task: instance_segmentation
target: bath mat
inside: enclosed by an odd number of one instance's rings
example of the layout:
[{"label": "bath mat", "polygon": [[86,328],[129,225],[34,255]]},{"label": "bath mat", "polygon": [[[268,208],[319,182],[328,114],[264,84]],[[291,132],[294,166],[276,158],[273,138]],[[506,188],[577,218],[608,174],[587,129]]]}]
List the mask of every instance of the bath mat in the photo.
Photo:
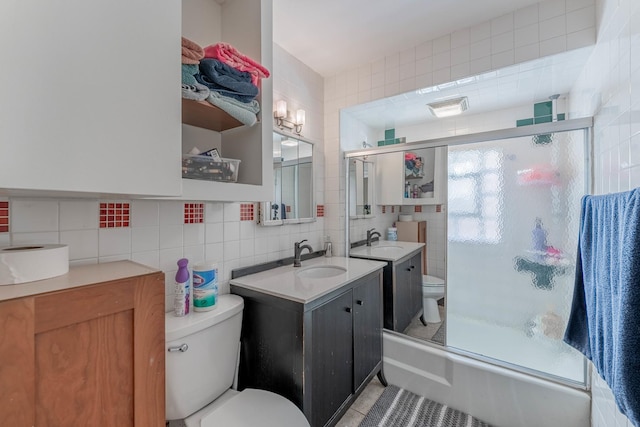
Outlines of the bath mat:
[{"label": "bath mat", "polygon": [[418,427],[490,427],[490,425],[462,412],[404,390],[390,384],[385,389],[382,394],[362,421],[359,427],[407,427],[411,426]]},{"label": "bath mat", "polygon": [[443,344],[444,344],[445,332],[445,322],[443,321],[438,329],[432,337],[431,340],[438,343]]}]

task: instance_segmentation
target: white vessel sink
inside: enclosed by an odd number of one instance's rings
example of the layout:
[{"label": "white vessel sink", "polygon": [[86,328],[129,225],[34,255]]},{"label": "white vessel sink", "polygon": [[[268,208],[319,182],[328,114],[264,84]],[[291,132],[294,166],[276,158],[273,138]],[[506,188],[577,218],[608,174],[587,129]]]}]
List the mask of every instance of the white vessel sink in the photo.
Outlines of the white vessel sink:
[{"label": "white vessel sink", "polygon": [[342,274],[346,273],[346,268],[340,266],[330,265],[319,265],[307,267],[302,269],[296,273],[298,277],[305,278],[327,278],[336,276]]}]

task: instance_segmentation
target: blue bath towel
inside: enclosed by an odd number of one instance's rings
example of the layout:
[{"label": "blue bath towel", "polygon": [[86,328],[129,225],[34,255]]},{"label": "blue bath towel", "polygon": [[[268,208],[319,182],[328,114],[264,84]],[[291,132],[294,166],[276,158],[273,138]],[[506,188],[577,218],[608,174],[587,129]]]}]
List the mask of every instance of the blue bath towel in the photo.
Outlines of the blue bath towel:
[{"label": "blue bath towel", "polygon": [[195,75],[197,82],[206,86],[212,91],[216,91],[225,96],[234,98],[242,102],[251,102],[258,95],[259,91],[258,87],[251,83],[251,74],[237,70],[215,59],[206,58],[200,61],[199,68],[199,73]]},{"label": "blue bath towel", "polygon": [[224,96],[216,91],[210,91],[207,98],[206,98],[208,102],[223,110],[236,119],[245,125],[252,126],[257,122],[257,114],[260,110],[260,105],[256,99],[247,103],[241,102],[233,98]]},{"label": "blue bath towel", "polygon": [[598,372],[610,387],[620,410],[636,426],[640,426],[640,187],[633,191],[599,196],[585,196],[582,201],[581,223],[576,270],[575,287],[572,307],[564,341],[579,350],[592,361]]}]

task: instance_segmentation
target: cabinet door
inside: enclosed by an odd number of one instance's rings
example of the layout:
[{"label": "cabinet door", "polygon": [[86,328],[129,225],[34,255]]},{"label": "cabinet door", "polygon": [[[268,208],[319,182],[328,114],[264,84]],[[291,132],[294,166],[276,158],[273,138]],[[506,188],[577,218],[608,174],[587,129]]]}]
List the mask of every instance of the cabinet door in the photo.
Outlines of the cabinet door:
[{"label": "cabinet door", "polygon": [[4,64],[0,79],[0,187],[18,190],[45,190],[138,195],[179,195],[181,189],[180,148],[181,133],[180,104],[180,69],[176,61],[180,54],[180,1],[161,0],[151,3],[145,0],[115,0],[100,2],[67,0],[60,2],[45,2],[36,6],[33,2],[0,1],[0,55]]},{"label": "cabinet door", "polygon": [[7,332],[0,341],[0,385],[0,412],[6,425],[70,426],[165,426],[164,368],[164,279],[162,273],[152,275],[8,301],[0,304],[0,328]]},{"label": "cabinet door", "polygon": [[411,279],[412,278],[411,271],[412,259],[409,259],[396,265],[395,272],[395,280],[394,323],[393,331],[403,332],[411,321],[413,316],[413,295]]},{"label": "cabinet door", "polygon": [[353,357],[352,338],[353,334],[352,317],[352,292],[351,290],[314,309],[312,313],[312,378],[311,382],[312,396],[312,416],[310,422],[313,427],[324,426],[345,401],[351,395],[353,387]]},{"label": "cabinet door", "polygon": [[381,276],[377,275],[353,289],[354,319],[354,336],[353,340],[354,356],[354,393],[367,377],[382,359],[382,322],[381,291]]},{"label": "cabinet door", "polygon": [[411,318],[409,322],[419,313],[421,312],[423,304],[422,291],[422,252],[420,252],[411,258],[409,266],[410,270],[410,295],[411,293],[410,302],[410,308]]}]

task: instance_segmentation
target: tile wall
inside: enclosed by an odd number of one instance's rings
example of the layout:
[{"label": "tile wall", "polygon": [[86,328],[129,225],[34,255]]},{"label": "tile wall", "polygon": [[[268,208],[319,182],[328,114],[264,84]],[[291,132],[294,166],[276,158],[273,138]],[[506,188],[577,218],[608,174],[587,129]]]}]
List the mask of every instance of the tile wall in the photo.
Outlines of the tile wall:
[{"label": "tile wall", "polygon": [[[345,236],[344,207],[344,174],[341,156],[343,150],[358,148],[361,140],[359,132],[352,138],[342,139],[341,109],[375,100],[501,68],[533,59],[591,45],[595,42],[595,0],[547,0],[477,25],[454,32],[433,40],[421,41],[403,51],[390,54],[373,62],[325,78],[325,188],[326,230],[333,236]],[[366,140],[370,142],[378,140],[374,137]],[[405,136],[396,129],[397,136]],[[443,129],[444,134],[451,129]],[[345,247],[341,242],[337,247]]]},{"label": "tile wall", "polygon": [[[595,119],[594,128],[594,159],[595,195],[629,190],[640,186],[640,3],[634,0],[598,0],[596,4],[598,29],[597,44],[582,74],[571,92],[570,112],[577,115],[593,115]],[[631,423],[617,408],[608,385],[594,372],[592,386],[592,427],[633,427]]]}]

